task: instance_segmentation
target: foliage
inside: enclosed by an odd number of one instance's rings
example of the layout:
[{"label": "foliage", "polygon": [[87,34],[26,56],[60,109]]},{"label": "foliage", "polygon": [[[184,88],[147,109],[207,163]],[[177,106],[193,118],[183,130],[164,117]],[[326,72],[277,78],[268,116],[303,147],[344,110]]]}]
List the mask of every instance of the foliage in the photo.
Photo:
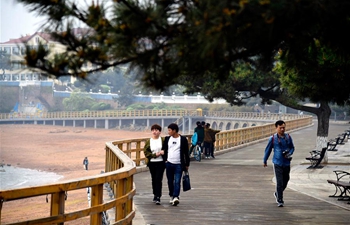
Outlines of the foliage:
[{"label": "foliage", "polygon": [[74,92],[76,93],[72,93],[70,97],[63,100],[63,104],[66,111],[82,111],[88,109],[90,109],[92,105],[94,100],[90,97],[81,93],[80,93]]},{"label": "foliage", "polygon": [[106,93],[110,92],[110,87],[107,85],[101,84],[100,87],[99,91],[100,89],[101,91],[101,93]]},{"label": "foliage", "polygon": [[112,93],[116,93],[124,88],[128,89],[129,90],[134,90],[133,85],[131,81],[126,77],[124,76],[127,76],[123,70],[123,69],[119,68],[119,66],[103,72],[96,72],[92,74],[87,78],[89,79],[79,79],[74,82],[74,86],[84,92],[99,92],[99,90],[104,93],[108,93],[109,89]]},{"label": "foliage", "polygon": [[210,112],[219,111],[237,112],[251,112],[253,111],[253,107],[251,106],[245,106],[247,105],[239,106],[231,106],[227,104],[211,104],[209,105],[204,105],[201,107],[203,110],[204,111],[212,111]]},{"label": "foliage", "polygon": [[106,110],[111,109],[111,105],[103,102],[98,102],[94,103],[91,107],[91,110],[96,111],[102,110]]},{"label": "foliage", "polygon": [[350,78],[349,73],[350,63],[344,55],[338,54],[336,49],[332,49],[326,45],[328,43],[322,43],[322,41],[315,39],[311,45],[305,47],[305,51],[301,54],[292,48],[285,51],[281,50],[279,60],[275,70],[285,75],[281,77],[282,87],[287,88],[292,95],[301,99],[307,97],[308,97],[311,102],[318,102],[322,101],[331,102],[335,102],[340,105],[344,105],[349,100]]},{"label": "foliage", "polygon": [[[103,4],[92,3],[86,10],[79,9],[76,4],[66,1],[17,0],[28,5],[42,15],[48,15],[49,19],[47,26],[54,38],[67,46],[67,51],[48,61],[46,57],[50,52],[41,46],[36,50],[27,48],[27,64],[57,76],[72,75],[86,79],[91,72],[129,63],[137,79],[147,87],[163,90],[167,87],[176,84],[184,85],[187,93],[201,92],[210,100],[221,97],[225,98],[231,105],[239,105],[252,96],[260,96],[265,103],[272,99],[294,108],[315,113],[327,112],[324,118],[330,113],[328,101],[344,104],[349,99],[350,87],[348,68],[350,56],[350,32],[343,32],[350,27],[350,2],[341,0],[328,1],[310,0],[297,1],[281,0],[266,1],[258,0],[247,1],[237,0],[208,0],[148,1],[126,0],[112,1],[111,11]],[[73,31],[74,20],[78,20],[89,28],[83,36],[77,37]],[[313,109],[299,105],[299,101],[306,98],[320,102],[321,109]],[[84,71],[81,65],[88,63],[98,66],[90,71]],[[275,71],[272,71],[278,53],[280,63]]]},{"label": "foliage", "polygon": [[336,104],[334,104],[330,105],[331,108],[333,113],[336,113],[338,115],[344,115],[344,111],[347,115],[350,115],[350,106],[340,106]]},{"label": "foliage", "polygon": [[134,103],[136,104],[129,105],[127,108],[127,110],[161,110],[161,109],[168,110],[176,110],[185,109],[182,107],[177,105],[161,103],[152,104],[148,105],[139,103]]},{"label": "foliage", "polygon": [[102,110],[109,109],[111,108],[110,104],[103,103],[99,103],[88,95],[86,94],[81,93],[77,92],[73,92],[70,97],[63,100],[63,104],[66,111],[75,111],[94,110]]},{"label": "foliage", "polygon": [[122,106],[127,106],[132,104],[134,100],[134,98],[133,94],[129,91],[127,86],[125,86],[121,88],[120,92],[118,92],[118,96],[117,98],[113,97],[113,100],[116,102],[118,102],[119,106],[124,107]]}]

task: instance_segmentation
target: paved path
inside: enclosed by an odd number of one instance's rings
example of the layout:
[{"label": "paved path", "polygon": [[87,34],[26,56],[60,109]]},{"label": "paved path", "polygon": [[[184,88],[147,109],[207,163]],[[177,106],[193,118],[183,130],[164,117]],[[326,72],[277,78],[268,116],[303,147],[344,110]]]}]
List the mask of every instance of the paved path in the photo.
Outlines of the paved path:
[{"label": "paved path", "polygon": [[[181,224],[221,225],[242,224],[246,225],[275,224],[326,224],[330,225],[337,224],[350,224],[350,205],[327,196],[334,193],[334,187],[325,181],[329,178],[334,179],[333,170],[338,169],[350,171],[350,141],[338,148],[339,152],[328,152],[329,163],[321,169],[308,170],[309,163],[304,159],[315,146],[316,124],[314,126],[291,133],[296,149],[292,163],[291,179],[284,196],[285,204],[284,208],[278,208],[273,195],[275,188],[270,156],[267,168],[264,168],[262,162],[263,152],[266,145],[265,141],[224,154],[217,155],[215,159],[205,159],[200,162],[192,161],[190,168],[191,185],[193,189],[187,192],[181,192],[180,204],[176,207],[169,205],[168,191],[165,176],[163,182],[163,190],[162,205],[155,205],[152,201],[152,194],[150,176],[149,171],[134,175],[137,193],[133,200],[137,208],[137,215],[133,222],[134,225],[144,225],[149,224],[162,225]],[[333,138],[350,127],[349,124],[331,124],[329,138]]]}]

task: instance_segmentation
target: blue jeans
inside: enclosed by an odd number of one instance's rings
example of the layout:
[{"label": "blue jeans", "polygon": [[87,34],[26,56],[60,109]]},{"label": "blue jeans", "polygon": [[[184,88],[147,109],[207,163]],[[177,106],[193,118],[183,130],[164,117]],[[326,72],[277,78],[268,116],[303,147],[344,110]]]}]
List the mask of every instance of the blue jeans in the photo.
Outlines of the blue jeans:
[{"label": "blue jeans", "polygon": [[175,197],[179,197],[180,193],[181,184],[182,172],[182,168],[181,164],[173,164],[169,162],[166,162],[166,174],[168,182],[169,196]]}]

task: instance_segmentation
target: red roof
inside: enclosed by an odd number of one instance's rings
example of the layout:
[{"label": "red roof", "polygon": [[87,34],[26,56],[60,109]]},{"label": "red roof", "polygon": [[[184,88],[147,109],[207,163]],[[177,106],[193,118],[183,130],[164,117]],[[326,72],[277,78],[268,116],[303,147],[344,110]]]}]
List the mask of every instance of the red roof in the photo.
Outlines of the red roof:
[{"label": "red roof", "polygon": [[[36,35],[38,35],[47,41],[54,41],[54,40],[49,33],[41,32],[37,32],[31,35],[22,36],[21,38],[13,39],[8,40],[10,41],[0,43],[1,44],[17,44],[25,42],[29,40]],[[91,29],[87,28],[73,28],[72,31],[72,33],[78,37],[81,36],[89,35],[89,34],[91,31]]]},{"label": "red roof", "polygon": [[29,40],[36,35],[38,35],[44,39],[44,40],[49,41],[53,39],[50,36],[50,34],[42,32],[37,32],[31,35],[22,36],[21,38],[13,39],[8,40],[10,41],[0,43],[1,44],[17,44],[25,42]]}]

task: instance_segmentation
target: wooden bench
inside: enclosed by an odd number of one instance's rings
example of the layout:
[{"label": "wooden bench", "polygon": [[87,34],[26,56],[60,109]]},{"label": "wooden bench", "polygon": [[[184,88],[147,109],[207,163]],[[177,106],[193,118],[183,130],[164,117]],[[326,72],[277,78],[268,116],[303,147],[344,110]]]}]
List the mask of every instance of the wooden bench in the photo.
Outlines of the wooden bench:
[{"label": "wooden bench", "polygon": [[305,159],[310,161],[311,165],[306,169],[315,169],[324,168],[320,164],[322,161],[327,150],[327,147],[323,147],[321,151],[316,150],[310,151],[310,156],[305,158]]},{"label": "wooden bench", "polygon": [[[334,170],[336,171],[332,171],[336,174],[336,180],[327,180],[327,182],[334,185],[335,187],[335,192],[334,194],[329,196],[330,197],[337,197],[339,201],[340,200],[350,200],[350,173],[345,171],[339,170]],[[347,203],[350,204],[350,202]]]}]

